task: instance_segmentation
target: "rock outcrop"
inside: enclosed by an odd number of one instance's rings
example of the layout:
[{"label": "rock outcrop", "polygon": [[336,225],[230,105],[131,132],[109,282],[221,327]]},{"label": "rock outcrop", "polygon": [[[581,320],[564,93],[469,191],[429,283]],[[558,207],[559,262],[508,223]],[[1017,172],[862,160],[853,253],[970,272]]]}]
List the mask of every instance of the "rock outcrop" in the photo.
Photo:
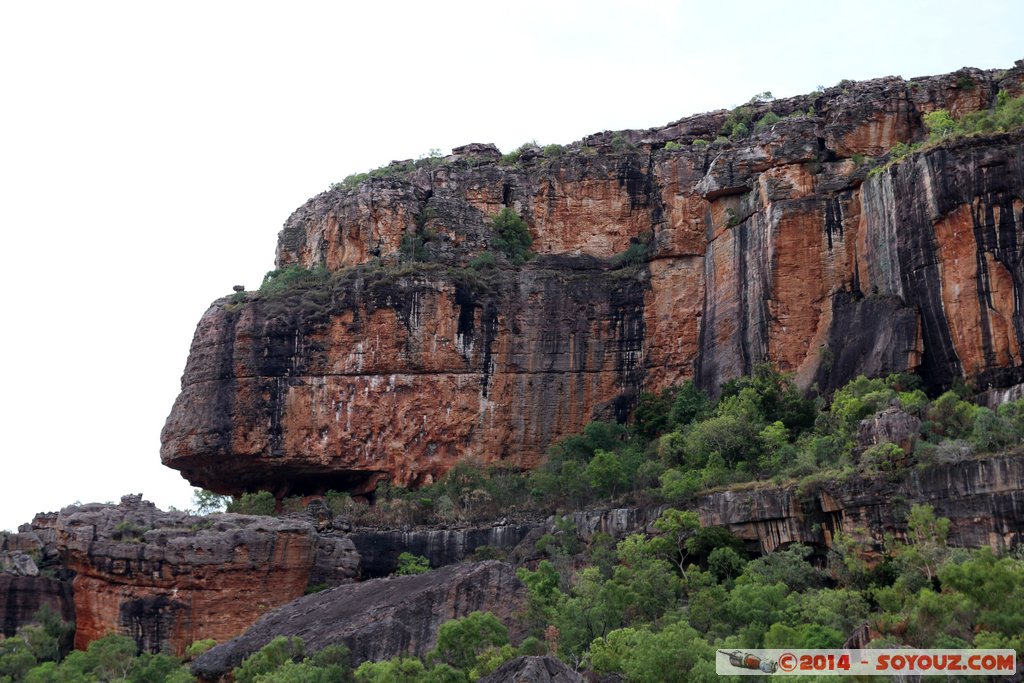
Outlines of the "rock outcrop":
[{"label": "rock outcrop", "polygon": [[[766,361],[794,374],[801,385],[829,391],[857,375],[915,370],[932,389],[963,379],[996,390],[1024,383],[1022,293],[1024,285],[1024,131],[947,141],[886,167],[893,145],[926,139],[922,116],[941,107],[960,115],[992,106],[998,93],[1020,94],[1024,62],[1005,72],[971,70],[908,82],[895,77],[845,85],[808,95],[690,117],[656,129],[595,134],[560,150],[524,149],[516,163],[505,163],[488,145],[467,145],[446,159],[394,165],[359,182],[343,183],[311,199],[288,219],[278,239],[277,266],[316,268],[303,282],[272,292],[239,293],[215,302],[199,323],[178,398],[162,434],[162,459],[193,483],[225,493],[267,488],[278,495],[316,493],[332,488],[369,493],[383,476],[401,485],[428,484],[464,457],[515,468],[535,466],[549,443],[596,418],[626,418],[642,390],[658,390],[691,376],[707,390]],[[490,218],[505,207],[524,217],[537,257],[525,265],[467,266],[485,251],[500,251]],[[726,142],[718,136],[738,116],[746,116],[753,134]]]},{"label": "rock outcrop", "polygon": [[10,636],[45,603],[76,626],[75,646],[80,648],[111,631],[132,636],[144,651],[168,651],[181,655],[188,644],[200,638],[226,640],[239,634],[269,610],[301,596],[310,584],[335,585],[359,577],[359,556],[347,536],[317,533],[313,523],[301,517],[280,518],[224,514],[200,517],[181,512],[164,512],[135,495],[124,497],[119,505],[93,504],[67,507],[58,514],[40,515],[20,533],[6,538],[5,545],[29,548],[42,559],[48,575],[28,576],[0,575],[0,596],[4,596],[4,633]]},{"label": "rock outcrop", "polygon": [[512,549],[521,542],[536,525],[510,524],[478,528],[436,529],[424,529],[409,531],[395,531],[359,529],[348,536],[360,556],[363,578],[371,578],[389,575],[395,571],[400,553],[408,552],[428,559],[432,568],[460,562],[472,556],[477,549],[485,547],[500,551]]},{"label": "rock outcrop", "polygon": [[354,666],[366,660],[377,661],[408,654],[422,657],[434,646],[439,628],[446,621],[480,611],[491,612],[509,626],[514,641],[523,635],[516,621],[516,614],[525,606],[526,588],[516,577],[512,566],[495,560],[476,563],[455,565],[417,575],[372,580],[333,588],[301,598],[264,616],[240,637],[217,646],[197,658],[193,664],[193,673],[205,680],[216,680],[241,663],[243,659],[278,636],[298,636],[304,641],[307,653],[316,652],[331,644],[342,643],[349,648]]},{"label": "rock outcrop", "polygon": [[40,516],[42,520],[38,531],[25,524],[18,534],[0,533],[0,621],[0,635],[6,637],[13,636],[19,628],[32,622],[35,615],[44,607],[69,622],[75,621],[71,587],[56,552],[48,543],[53,535],[46,526],[45,516]]},{"label": "rock outcrop", "polygon": [[795,541],[822,548],[831,547],[836,531],[880,542],[887,533],[900,538],[906,535],[906,516],[913,504],[931,504],[936,516],[950,518],[949,544],[958,547],[1004,549],[1024,543],[1024,454],[1018,453],[909,470],[898,478],[886,477],[867,478],[852,476],[844,481],[823,482],[814,487],[764,487],[711,494],[700,498],[697,503],[702,525],[723,525],[745,540],[752,550],[765,554]]},{"label": "rock outcrop", "polygon": [[481,679],[479,683],[583,683],[584,679],[580,674],[572,670],[564,663],[556,658],[548,656],[540,657],[519,657],[505,663],[489,675]]}]

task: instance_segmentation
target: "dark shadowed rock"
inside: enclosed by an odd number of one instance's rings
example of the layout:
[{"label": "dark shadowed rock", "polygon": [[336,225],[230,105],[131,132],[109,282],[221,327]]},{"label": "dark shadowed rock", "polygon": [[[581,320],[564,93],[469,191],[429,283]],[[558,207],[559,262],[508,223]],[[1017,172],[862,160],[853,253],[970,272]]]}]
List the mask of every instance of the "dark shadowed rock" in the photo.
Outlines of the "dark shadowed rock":
[{"label": "dark shadowed rock", "polygon": [[404,552],[426,557],[434,568],[459,562],[470,556],[478,548],[486,546],[500,550],[509,550],[516,546],[534,527],[527,525],[502,525],[481,528],[396,531],[359,530],[349,535],[362,562],[362,577],[371,578],[390,575],[397,566],[398,556]]},{"label": "dark shadowed rock", "polygon": [[343,643],[351,650],[353,664],[387,659],[406,654],[423,656],[434,646],[438,630],[444,622],[477,611],[491,612],[509,626],[514,641],[521,636],[515,617],[525,604],[526,588],[518,579],[510,565],[496,561],[456,565],[417,575],[372,580],[338,587],[300,598],[266,615],[241,636],[214,648],[197,658],[192,671],[203,679],[214,680],[236,667],[248,656],[278,636],[298,636],[304,640],[308,654],[332,644]]},{"label": "dark shadowed rock", "polygon": [[492,673],[484,678],[480,679],[480,683],[583,683],[583,677],[558,659],[548,656],[521,657],[508,661]]},{"label": "dark shadowed rock", "polygon": [[20,576],[8,573],[0,573],[0,628],[0,633],[5,637],[13,636],[19,628],[32,622],[35,615],[42,607],[47,606],[53,612],[69,623],[74,621],[71,586],[69,582],[46,576]]}]

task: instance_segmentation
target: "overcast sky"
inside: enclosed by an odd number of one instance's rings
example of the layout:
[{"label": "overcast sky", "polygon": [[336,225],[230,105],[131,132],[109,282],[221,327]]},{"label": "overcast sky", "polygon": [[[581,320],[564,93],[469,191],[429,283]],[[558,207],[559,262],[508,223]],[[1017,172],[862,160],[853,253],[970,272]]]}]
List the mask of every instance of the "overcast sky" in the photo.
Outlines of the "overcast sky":
[{"label": "overcast sky", "polygon": [[123,493],[140,492],[161,506],[189,507],[193,489],[159,461],[159,433],[175,398],[195,325],[210,302],[240,283],[254,289],[272,266],[277,231],[294,208],[348,174],[470,142],[493,142],[506,152],[526,141],[567,143],[599,130],[657,126],[700,111],[734,106],[767,89],[780,98],[846,79],[941,74],[965,66],[1005,69],[1024,56],[1024,4],[1014,0],[961,2],[567,2],[298,2],[93,2],[0,2],[0,222],[4,238],[2,356],[0,528],[14,529],[37,511],[56,510],[75,501],[116,501]]}]

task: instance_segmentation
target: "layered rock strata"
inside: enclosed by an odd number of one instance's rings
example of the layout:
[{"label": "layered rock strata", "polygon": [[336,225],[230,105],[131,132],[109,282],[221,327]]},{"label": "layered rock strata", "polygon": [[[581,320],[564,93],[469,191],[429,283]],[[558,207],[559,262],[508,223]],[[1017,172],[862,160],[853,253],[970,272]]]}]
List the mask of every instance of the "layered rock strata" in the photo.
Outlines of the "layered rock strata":
[{"label": "layered rock strata", "polygon": [[423,656],[435,645],[439,627],[445,622],[478,611],[490,612],[508,626],[514,642],[523,636],[515,617],[525,606],[527,592],[511,565],[495,561],[456,565],[417,575],[379,579],[333,588],[301,598],[264,616],[240,637],[213,648],[193,661],[193,672],[204,680],[216,680],[238,665],[248,656],[278,636],[297,636],[303,639],[308,654],[332,644],[343,643],[350,649],[353,666],[365,661],[377,661],[405,655]]},{"label": "layered rock strata", "polygon": [[[699,496],[692,504],[680,506],[666,505],[581,511],[570,514],[579,537],[586,542],[596,533],[607,534],[617,541],[633,533],[656,534],[654,523],[669,506],[695,509],[703,526],[724,526],[745,542],[749,551],[762,555],[796,542],[823,550],[832,546],[837,531],[879,543],[887,534],[897,538],[906,538],[906,518],[913,504],[931,504],[936,516],[952,520],[948,541],[951,546],[973,548],[988,547],[998,552],[1024,543],[1024,452],[911,469],[898,476],[882,475],[876,477],[850,476],[843,480],[803,485],[775,486],[767,483]],[[535,538],[526,537],[530,545],[510,554],[519,564],[533,559]],[[537,532],[557,532],[553,517],[537,528]]]},{"label": "layered rock strata", "polygon": [[227,514],[199,517],[180,512],[164,512],[137,496],[125,496],[120,505],[96,504],[69,507],[54,516],[49,551],[60,555],[59,577],[32,577],[33,587],[23,585],[30,577],[8,579],[0,574],[0,595],[6,595],[6,605],[20,606],[10,618],[12,630],[28,621],[24,612],[33,611],[42,598],[31,600],[39,593],[58,608],[65,619],[76,623],[75,645],[79,648],[112,631],[133,637],[144,651],[181,653],[194,640],[212,638],[224,641],[242,632],[261,615],[302,595],[311,582],[334,585],[359,576],[359,557],[348,537],[317,533],[313,523],[301,518],[275,518]]},{"label": "layered rock strata", "polygon": [[[991,107],[999,93],[1021,94],[1024,62],[1002,73],[971,70],[908,82],[895,77],[839,86],[808,95],[690,117],[656,129],[595,134],[563,149],[524,148],[512,164],[487,145],[470,145],[442,160],[404,163],[317,195],[288,219],[279,238],[276,265],[326,269],[283,291],[241,294],[215,302],[199,323],[179,395],[162,435],[162,459],[195,484],[227,493],[264,488],[280,495],[338,489],[368,493],[382,477],[406,486],[431,482],[463,457],[514,468],[534,466],[552,441],[596,418],[626,418],[641,390],[655,391],[690,377],[709,390],[765,361],[826,392],[856,376],[914,370],[935,390],[962,379],[996,391],[1022,382],[1021,246],[1024,242],[1024,132],[950,140],[886,167],[893,145],[925,140],[924,114],[943,107],[958,115]],[[490,220],[506,207],[525,219],[537,258],[518,268],[499,255],[496,267],[480,266],[481,253],[501,251]],[[715,136],[744,116],[753,134],[729,140]]]}]

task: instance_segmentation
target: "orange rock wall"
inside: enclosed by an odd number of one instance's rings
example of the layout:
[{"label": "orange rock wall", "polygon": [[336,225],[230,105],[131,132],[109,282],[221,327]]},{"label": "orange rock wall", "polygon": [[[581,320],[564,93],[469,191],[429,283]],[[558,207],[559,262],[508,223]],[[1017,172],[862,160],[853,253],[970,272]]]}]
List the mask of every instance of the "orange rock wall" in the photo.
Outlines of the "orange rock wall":
[{"label": "orange rock wall", "polygon": [[[163,432],[162,458],[194,483],[227,492],[266,487],[281,495],[327,487],[369,492],[383,475],[405,485],[431,482],[463,457],[513,467],[534,467],[551,443],[594,419],[625,419],[642,391],[657,391],[692,377],[708,391],[766,361],[794,374],[801,386],[829,391],[857,375],[917,370],[931,387],[947,386],[957,379],[1007,386],[1022,382],[1021,247],[1021,134],[950,141],[869,176],[893,145],[924,140],[923,114],[944,107],[960,114],[990,105],[999,90],[1019,91],[1024,66],[1002,74],[972,70],[910,82],[889,78],[840,86],[802,97],[752,105],[757,117],[771,110],[784,118],[740,141],[712,142],[726,118],[724,111],[688,118],[659,129],[596,134],[553,156],[528,148],[516,163],[462,155],[419,169],[320,194],[292,214],[278,240],[277,265],[323,265],[339,275],[316,290],[217,301],[199,324],[180,396]],[[497,269],[465,269],[483,251],[498,252],[490,218],[508,207],[525,219],[536,258],[517,268],[497,257]],[[416,263],[405,246],[419,244]]]}]

